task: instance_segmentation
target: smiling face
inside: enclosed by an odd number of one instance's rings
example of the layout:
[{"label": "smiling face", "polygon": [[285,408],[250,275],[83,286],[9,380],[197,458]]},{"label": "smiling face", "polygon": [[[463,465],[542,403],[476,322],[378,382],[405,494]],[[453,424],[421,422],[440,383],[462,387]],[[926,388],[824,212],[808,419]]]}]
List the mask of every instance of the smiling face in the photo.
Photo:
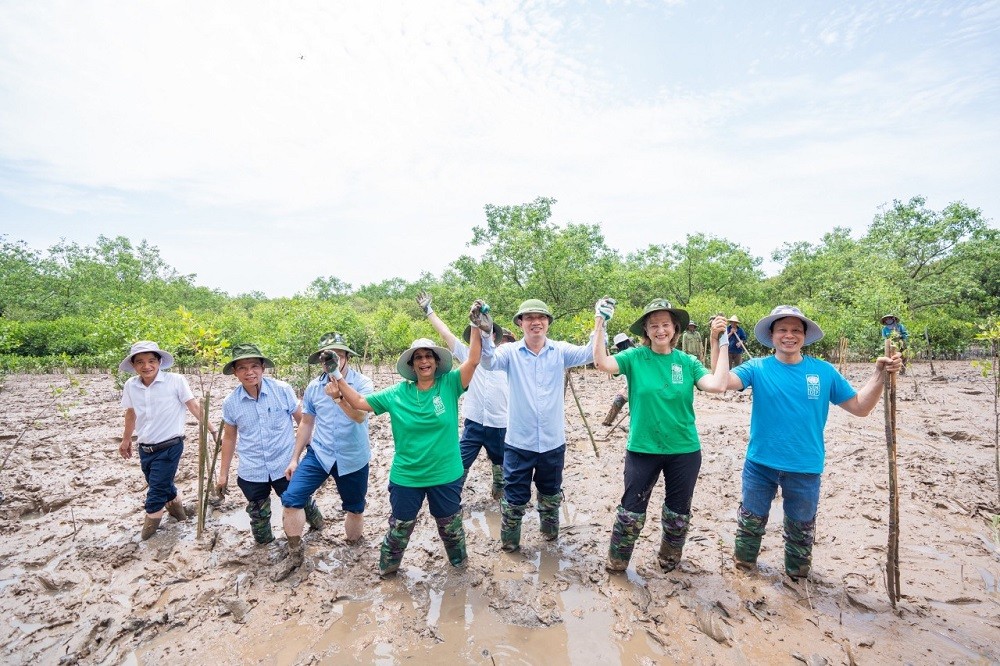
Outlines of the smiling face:
[{"label": "smiling face", "polygon": [[550,325],[549,317],[542,313],[525,313],[520,319],[518,325],[524,333],[524,337],[528,342],[533,341],[544,340]]},{"label": "smiling face", "polygon": [[772,340],[776,354],[786,358],[798,357],[804,344],[806,331],[804,322],[796,317],[787,317],[777,320],[771,325]]},{"label": "smiling face", "polygon": [[161,362],[160,356],[154,352],[142,352],[132,357],[131,361],[134,369],[144,384],[148,386],[155,378],[159,370]]},{"label": "smiling face", "polygon": [[264,368],[261,359],[257,358],[247,358],[235,362],[233,366],[233,373],[247,392],[254,392],[261,382],[264,372]]},{"label": "smiling face", "polygon": [[432,381],[437,371],[439,360],[433,351],[429,349],[418,349],[413,354],[408,364],[412,367],[417,377],[418,382]]},{"label": "smiling face", "polygon": [[657,311],[648,315],[643,323],[646,338],[651,348],[658,353],[668,353],[676,343],[678,332],[677,324],[672,313],[665,311]]}]

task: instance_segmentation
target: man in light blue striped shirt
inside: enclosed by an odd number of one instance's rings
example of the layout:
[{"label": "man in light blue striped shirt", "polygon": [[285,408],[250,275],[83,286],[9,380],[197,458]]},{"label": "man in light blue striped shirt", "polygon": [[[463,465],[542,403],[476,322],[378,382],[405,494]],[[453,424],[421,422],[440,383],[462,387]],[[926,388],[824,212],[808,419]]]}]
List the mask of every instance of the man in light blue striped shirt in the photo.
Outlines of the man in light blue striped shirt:
[{"label": "man in light blue striped shirt", "polygon": [[522,302],[513,322],[525,332],[522,341],[495,347],[490,336],[483,335],[483,355],[481,367],[507,373],[509,392],[508,426],[505,441],[503,472],[505,485],[501,506],[501,540],[503,549],[512,553],[520,548],[521,523],[530,499],[532,479],[535,483],[542,536],[548,540],[557,539],[559,529],[559,509],[562,499],[562,479],[565,456],[564,401],[564,378],[566,369],[593,362],[593,345],[579,346],[546,338],[553,318],[548,306],[537,298]]}]

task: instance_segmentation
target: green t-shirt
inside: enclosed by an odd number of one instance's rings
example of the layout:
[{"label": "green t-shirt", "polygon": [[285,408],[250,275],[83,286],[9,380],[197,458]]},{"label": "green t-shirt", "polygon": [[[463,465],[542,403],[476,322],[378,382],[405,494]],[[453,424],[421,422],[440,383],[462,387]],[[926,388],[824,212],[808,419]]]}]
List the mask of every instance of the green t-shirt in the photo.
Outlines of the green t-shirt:
[{"label": "green t-shirt", "polygon": [[700,444],[696,430],[693,405],[693,392],[695,383],[708,372],[698,359],[675,348],[670,354],[656,354],[649,347],[641,346],[625,350],[614,356],[622,374],[627,377],[629,406],[631,419],[627,450],[640,453],[667,454],[689,453],[700,450]]},{"label": "green t-shirt", "polygon": [[438,378],[430,389],[421,392],[414,381],[404,381],[370,395],[366,399],[376,415],[388,412],[391,418],[391,427],[395,450],[389,478],[391,482],[408,487],[428,487],[452,482],[460,478],[463,472],[458,433],[458,398],[466,390],[462,387],[460,369],[455,369]]}]

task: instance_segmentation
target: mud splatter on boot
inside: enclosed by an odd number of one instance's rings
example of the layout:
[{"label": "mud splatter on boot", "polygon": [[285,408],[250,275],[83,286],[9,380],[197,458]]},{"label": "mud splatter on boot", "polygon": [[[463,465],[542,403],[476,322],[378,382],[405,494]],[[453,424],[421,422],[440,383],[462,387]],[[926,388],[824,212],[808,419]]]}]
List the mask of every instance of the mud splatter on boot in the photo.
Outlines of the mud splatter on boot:
[{"label": "mud splatter on boot", "polygon": [[166,503],[165,507],[168,513],[178,521],[186,521],[188,516],[181,502],[179,497],[175,497],[174,499]]},{"label": "mud splatter on boot", "polygon": [[691,515],[675,513],[663,504],[661,519],[662,534],[660,547],[658,553],[658,563],[663,570],[668,572],[674,570],[681,560],[682,553],[690,523]]},{"label": "mud splatter on boot", "polygon": [[815,519],[805,522],[794,521],[785,516],[784,524],[785,572],[794,579],[807,578],[811,569],[811,555],[815,532]]},{"label": "mud splatter on boot", "polygon": [[538,497],[537,508],[539,513],[540,525],[540,531],[545,539],[551,541],[558,538],[559,530],[559,511],[562,501],[562,494],[555,495],[541,495]]},{"label": "mud splatter on boot", "polygon": [[502,496],[505,485],[502,465],[491,464],[492,476],[492,497],[496,500],[500,500]]},{"label": "mud splatter on boot", "polygon": [[613,425],[615,420],[626,403],[626,398],[621,395],[617,395],[614,399],[611,407],[607,415],[602,423],[603,426],[609,427]]},{"label": "mud splatter on boot", "polygon": [[520,549],[521,526],[523,517],[527,509],[528,504],[516,505],[512,505],[507,502],[506,498],[502,498],[500,502],[501,506],[501,543],[503,551],[512,552]]},{"label": "mud splatter on boot", "polygon": [[144,517],[144,521],[141,533],[141,540],[147,540],[153,536],[157,530],[161,522],[161,518],[152,518],[147,515]]},{"label": "mud splatter on boot", "polygon": [[629,512],[619,505],[617,509],[616,518],[613,528],[606,566],[607,571],[620,572],[627,568],[633,552],[635,544],[640,535],[646,520],[646,514]]},{"label": "mud splatter on boot", "polygon": [[272,581],[279,582],[285,579],[304,564],[304,546],[301,536],[288,536],[288,552],[287,556],[280,564],[272,576]]},{"label": "mud splatter on boot", "polygon": [[259,544],[266,544],[272,542],[274,539],[271,526],[271,514],[270,497],[261,500],[248,503],[246,510],[250,517],[250,527],[255,541]]},{"label": "mud splatter on boot", "polygon": [[310,499],[304,508],[306,520],[312,530],[320,531],[324,528],[325,522],[324,517],[314,499]]},{"label": "mud splatter on boot", "polygon": [[467,558],[466,541],[461,512],[442,518],[435,518],[439,535],[444,544],[447,555],[451,564],[456,567],[464,566]]},{"label": "mud splatter on boot", "polygon": [[384,538],[380,548],[379,571],[380,576],[386,576],[396,572],[399,568],[411,535],[415,526],[415,520],[405,521],[398,520],[394,517],[389,518],[389,529]]},{"label": "mud splatter on boot", "polygon": [[768,516],[758,516],[747,511],[741,503],[737,512],[737,526],[734,547],[734,559],[737,568],[746,571],[754,571],[768,520]]}]

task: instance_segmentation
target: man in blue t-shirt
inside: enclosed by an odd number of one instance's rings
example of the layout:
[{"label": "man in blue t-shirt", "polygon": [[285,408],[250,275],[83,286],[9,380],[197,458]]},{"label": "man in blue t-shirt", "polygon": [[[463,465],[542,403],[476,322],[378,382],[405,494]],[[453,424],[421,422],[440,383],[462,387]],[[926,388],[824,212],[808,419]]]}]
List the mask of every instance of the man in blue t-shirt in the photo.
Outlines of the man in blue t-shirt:
[{"label": "man in blue t-shirt", "polygon": [[753,332],[761,344],[775,350],[772,356],[751,359],[730,372],[728,389],[741,390],[752,386],[754,394],[751,417],[750,436],[742,478],[742,499],[737,516],[735,558],[738,569],[754,570],[771,504],[779,486],[782,491],[784,518],[785,570],[794,579],[808,577],[825,452],[823,434],[831,402],[858,417],[867,416],[878,403],[883,391],[884,371],[897,373],[902,363],[900,354],[877,359],[872,377],[860,391],[855,391],[833,366],[825,361],[802,354],[802,348],[821,339],[824,334],[817,324],[803,315],[799,308],[781,305],[756,324]]}]

